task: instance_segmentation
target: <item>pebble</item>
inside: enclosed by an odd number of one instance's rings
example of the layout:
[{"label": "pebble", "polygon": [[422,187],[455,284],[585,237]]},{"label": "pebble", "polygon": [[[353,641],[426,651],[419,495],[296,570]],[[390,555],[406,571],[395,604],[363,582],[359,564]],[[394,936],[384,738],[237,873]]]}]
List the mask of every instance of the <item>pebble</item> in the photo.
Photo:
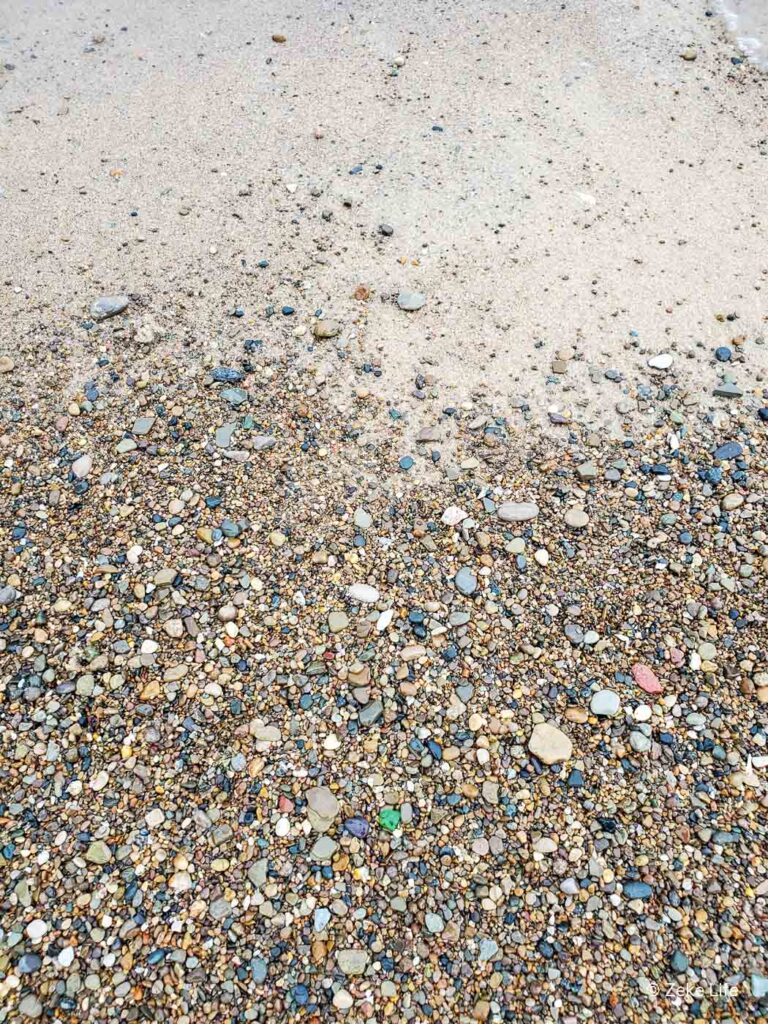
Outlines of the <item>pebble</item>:
[{"label": "pebble", "polygon": [[589,516],[583,508],[576,506],[567,509],[564,517],[566,524],[573,529],[584,529],[589,523]]},{"label": "pebble", "polygon": [[619,713],[621,703],[619,695],[614,691],[607,689],[603,689],[594,693],[590,701],[590,709],[594,715],[608,717],[612,717]]},{"label": "pebble", "polygon": [[536,518],[539,513],[539,508],[535,503],[529,502],[507,502],[501,504],[497,510],[497,514],[500,519],[505,522],[525,522]]},{"label": "pebble", "polygon": [[101,321],[110,318],[123,312],[129,306],[129,298],[124,295],[101,296],[93,302],[90,308],[90,315],[94,320]]},{"label": "pebble", "polygon": [[569,760],[573,752],[573,746],[569,737],[556,727],[546,723],[539,723],[534,728],[529,740],[528,748],[543,764],[550,765]]},{"label": "pebble", "polygon": [[[316,327],[331,322],[282,270],[266,286],[273,313],[255,318],[263,342],[242,345],[249,314],[231,319],[205,342],[204,361],[141,348],[121,319],[93,334],[81,380],[61,373],[62,345],[35,350],[51,394],[35,391],[26,355],[5,416],[5,541],[0,589],[0,652],[4,664],[2,842],[5,928],[0,956],[0,1004],[8,1017],[126,1018],[143,1008],[160,1019],[262,1019],[533,1020],[678,1015],[704,1020],[715,1012],[706,996],[648,1002],[639,979],[659,993],[675,967],[709,986],[739,975],[743,990],[727,1013],[743,1016],[759,965],[760,901],[768,893],[762,835],[768,689],[764,599],[768,552],[764,514],[768,452],[751,336],[737,349],[750,397],[715,403],[690,378],[634,383],[633,357],[613,373],[624,411],[619,437],[591,422],[577,395],[555,442],[533,427],[549,410],[521,400],[511,418],[489,389],[455,403],[436,362],[416,366],[419,407],[396,388],[361,298],[339,344],[318,345]],[[566,351],[554,387],[581,386],[582,356]],[[328,400],[365,372],[377,383],[348,404]],[[208,344],[241,352],[228,367],[207,360]],[[320,285],[316,299],[350,308]],[[387,251],[373,221],[372,252]]]},{"label": "pebble", "polygon": [[454,583],[459,592],[468,596],[472,594],[477,590],[478,582],[476,575],[467,567],[462,567],[457,573],[454,579]]},{"label": "pebble", "polygon": [[380,594],[377,588],[363,583],[357,583],[351,585],[347,590],[347,596],[349,600],[358,603],[370,604],[375,603],[380,599]]},{"label": "pebble", "polygon": [[400,309],[407,311],[416,311],[422,308],[426,302],[426,296],[418,292],[411,292],[403,291],[398,294],[397,303]]},{"label": "pebble", "polygon": [[71,470],[74,476],[78,479],[86,479],[89,475],[93,467],[93,462],[90,455],[86,454],[77,459],[72,463]]},{"label": "pebble", "polygon": [[648,359],[648,366],[654,369],[665,370],[670,368],[673,362],[673,356],[668,353],[661,353]]}]

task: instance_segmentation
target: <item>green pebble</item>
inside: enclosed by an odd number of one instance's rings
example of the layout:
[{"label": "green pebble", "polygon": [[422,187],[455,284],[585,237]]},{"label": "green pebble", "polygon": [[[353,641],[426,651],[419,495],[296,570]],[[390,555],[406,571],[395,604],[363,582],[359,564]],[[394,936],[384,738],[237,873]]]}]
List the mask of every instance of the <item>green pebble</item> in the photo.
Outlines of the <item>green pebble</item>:
[{"label": "green pebble", "polygon": [[399,811],[394,809],[383,809],[378,816],[378,822],[381,827],[389,832],[393,832],[399,827],[401,819],[401,815]]}]

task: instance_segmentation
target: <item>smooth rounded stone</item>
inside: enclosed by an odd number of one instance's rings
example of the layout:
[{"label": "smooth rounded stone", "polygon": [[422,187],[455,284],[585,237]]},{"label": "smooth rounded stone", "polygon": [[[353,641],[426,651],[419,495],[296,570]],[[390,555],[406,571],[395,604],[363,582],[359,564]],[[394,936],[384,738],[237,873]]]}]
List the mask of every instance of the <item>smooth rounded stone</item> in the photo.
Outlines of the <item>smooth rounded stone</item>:
[{"label": "smooth rounded stone", "polygon": [[702,661],[713,661],[717,655],[717,650],[714,644],[710,642],[703,642],[698,649],[698,653]]},{"label": "smooth rounded stone", "polygon": [[250,449],[257,453],[270,450],[276,447],[277,443],[277,438],[271,435],[256,435],[250,438]]},{"label": "smooth rounded stone", "polygon": [[566,761],[572,756],[573,746],[569,737],[558,728],[547,723],[538,723],[534,728],[528,744],[528,750],[543,763],[549,765]]},{"label": "smooth rounded stone", "polygon": [[323,833],[329,830],[340,810],[339,802],[330,789],[324,786],[320,786],[309,790],[306,796],[308,807],[308,817],[311,825],[315,831]]},{"label": "smooth rounded stone", "polygon": [[653,710],[648,704],[641,704],[634,709],[633,714],[635,721],[640,722],[648,722],[652,718]]},{"label": "smooth rounded stone", "polygon": [[426,297],[423,293],[415,292],[401,291],[398,296],[397,301],[399,308],[406,311],[415,311],[420,309],[426,304]]},{"label": "smooth rounded stone", "polygon": [[17,969],[20,974],[27,975],[35,973],[42,965],[42,959],[37,953],[25,953],[19,960],[17,964]]},{"label": "smooth rounded stone", "polygon": [[37,918],[30,922],[26,928],[26,933],[29,938],[34,941],[38,941],[43,938],[48,931],[48,925],[44,920]]},{"label": "smooth rounded stone", "polygon": [[330,319],[327,320],[323,319],[314,324],[313,329],[313,336],[319,339],[329,339],[337,336],[341,330],[341,326],[338,321]]},{"label": "smooth rounded stone", "polygon": [[439,914],[433,913],[427,913],[425,916],[425,925],[430,934],[439,934],[445,929],[445,920]]},{"label": "smooth rounded stone", "polygon": [[630,733],[630,744],[633,750],[639,753],[650,751],[652,744],[651,738],[638,730],[637,730]]},{"label": "smooth rounded stone", "polygon": [[370,956],[367,950],[361,949],[341,949],[336,951],[336,963],[340,971],[347,976],[363,975],[369,963]]},{"label": "smooth rounded stone", "polygon": [[10,356],[4,355],[0,357],[0,373],[11,373],[15,368],[15,362]]},{"label": "smooth rounded stone", "polygon": [[564,633],[570,642],[576,646],[581,645],[584,641],[584,634],[580,626],[575,623],[567,623],[564,627]]},{"label": "smooth rounded stone", "polygon": [[23,1017],[33,1019],[39,1018],[43,1012],[43,1006],[38,997],[34,993],[30,993],[22,997],[19,1003],[19,1011]]},{"label": "smooth rounded stone", "polygon": [[537,517],[539,513],[539,509],[538,505],[532,502],[507,502],[500,505],[497,510],[497,514],[498,518],[505,522],[523,522],[528,521]]},{"label": "smooth rounded stone", "polygon": [[77,479],[86,479],[92,469],[93,465],[92,457],[89,454],[85,454],[72,463],[71,471]]},{"label": "smooth rounded stone", "polygon": [[481,962],[487,962],[492,960],[497,954],[499,950],[498,942],[488,937],[482,937],[478,944],[478,960]]},{"label": "smooth rounded stone", "polygon": [[107,844],[102,841],[94,841],[89,846],[85,854],[85,859],[93,864],[100,865],[104,865],[110,862],[112,858],[112,853]]},{"label": "smooth rounded stone", "polygon": [[441,518],[442,523],[449,526],[455,526],[467,518],[467,513],[462,509],[457,506],[448,506],[444,511]]},{"label": "smooth rounded stone", "polygon": [[590,709],[596,716],[612,717],[619,713],[621,704],[619,695],[613,691],[608,689],[603,689],[594,693],[590,701]]},{"label": "smooth rounded stone", "polygon": [[648,884],[640,881],[630,880],[623,883],[623,890],[624,894],[627,898],[632,900],[636,899],[645,900],[649,899],[653,894],[653,888]]},{"label": "smooth rounded stone", "polygon": [[367,584],[361,583],[354,583],[347,590],[347,598],[352,601],[358,603],[368,604],[377,602],[380,598],[380,594],[377,588]]},{"label": "smooth rounded stone", "polygon": [[477,588],[478,582],[476,575],[467,567],[462,567],[456,574],[454,578],[454,583],[459,592],[466,596],[473,594]]},{"label": "smooth rounded stone", "polygon": [[534,558],[537,563],[538,564],[543,567],[547,565],[550,561],[550,557],[549,553],[546,549],[542,548],[537,550],[534,554]]},{"label": "smooth rounded stone", "polygon": [[342,611],[332,611],[328,617],[328,625],[331,632],[336,633],[340,632],[347,628],[349,624],[349,619],[346,613]]},{"label": "smooth rounded stone", "polygon": [[19,593],[13,586],[7,585],[0,588],[0,605],[8,606],[18,600],[19,596]]},{"label": "smooth rounded stone", "polygon": [[668,353],[661,353],[648,359],[647,364],[650,368],[662,370],[665,370],[670,368],[673,362],[673,356]]},{"label": "smooth rounded stone", "polygon": [[585,510],[577,505],[567,510],[564,517],[566,524],[573,529],[583,529],[589,524],[589,517]]},{"label": "smooth rounded stone", "polygon": [[156,828],[162,825],[165,820],[165,812],[160,808],[152,808],[145,816],[145,822],[149,828]]},{"label": "smooth rounded stone", "polygon": [[721,502],[722,508],[726,511],[733,511],[742,506],[745,500],[743,496],[736,492],[732,492],[725,495]]},{"label": "smooth rounded stone", "polygon": [[354,996],[347,990],[341,987],[334,995],[332,1001],[334,1007],[342,1011],[346,1011],[352,1008],[354,1004]]},{"label": "smooth rounded stone", "polygon": [[98,321],[104,320],[119,314],[125,310],[129,304],[129,298],[124,295],[113,295],[111,296],[101,296],[93,302],[90,308],[90,314],[92,318]]},{"label": "smooth rounded stone", "polygon": [[338,849],[338,843],[330,837],[326,835],[321,835],[314,844],[310,852],[311,858],[315,861],[330,861]]}]

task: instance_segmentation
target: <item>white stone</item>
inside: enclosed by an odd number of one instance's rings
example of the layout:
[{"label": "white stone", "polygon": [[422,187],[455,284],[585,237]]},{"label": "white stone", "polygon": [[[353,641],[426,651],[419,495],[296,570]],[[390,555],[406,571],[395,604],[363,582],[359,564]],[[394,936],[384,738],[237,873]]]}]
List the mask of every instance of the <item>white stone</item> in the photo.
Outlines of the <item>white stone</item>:
[{"label": "white stone", "polygon": [[351,584],[347,591],[347,596],[349,600],[360,603],[374,603],[379,600],[380,594],[377,588],[363,583]]},{"label": "white stone", "polygon": [[73,462],[71,468],[73,475],[79,479],[85,479],[91,471],[93,464],[91,456],[87,454],[85,454]]},{"label": "white stone", "polygon": [[662,370],[668,369],[672,365],[673,357],[670,353],[662,353],[648,359],[647,365],[652,368]]}]

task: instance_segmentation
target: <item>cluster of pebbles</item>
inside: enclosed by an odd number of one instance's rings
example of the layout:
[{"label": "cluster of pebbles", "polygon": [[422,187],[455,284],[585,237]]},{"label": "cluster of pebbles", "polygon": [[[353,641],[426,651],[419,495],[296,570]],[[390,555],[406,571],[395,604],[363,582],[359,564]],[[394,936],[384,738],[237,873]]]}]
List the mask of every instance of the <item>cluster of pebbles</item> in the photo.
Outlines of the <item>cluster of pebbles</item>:
[{"label": "cluster of pebbles", "polygon": [[[711,396],[708,408],[688,408],[670,387],[645,387],[654,422],[633,432],[628,403],[624,441],[597,440],[572,421],[554,441],[471,404],[439,411],[408,443],[400,420],[366,444],[373,407],[360,397],[344,412],[326,405],[311,372],[252,345],[226,365],[168,363],[137,372],[129,344],[98,357],[76,394],[28,398],[21,359],[7,356],[2,373],[0,627],[0,1021],[413,1021],[760,1020],[768,1018],[765,944],[768,657],[766,614],[768,439],[764,395]],[[93,305],[93,322],[124,315],[127,302],[112,296]],[[417,311],[424,296],[401,293],[399,307]],[[332,326],[319,320],[313,337],[333,338]]]}]

